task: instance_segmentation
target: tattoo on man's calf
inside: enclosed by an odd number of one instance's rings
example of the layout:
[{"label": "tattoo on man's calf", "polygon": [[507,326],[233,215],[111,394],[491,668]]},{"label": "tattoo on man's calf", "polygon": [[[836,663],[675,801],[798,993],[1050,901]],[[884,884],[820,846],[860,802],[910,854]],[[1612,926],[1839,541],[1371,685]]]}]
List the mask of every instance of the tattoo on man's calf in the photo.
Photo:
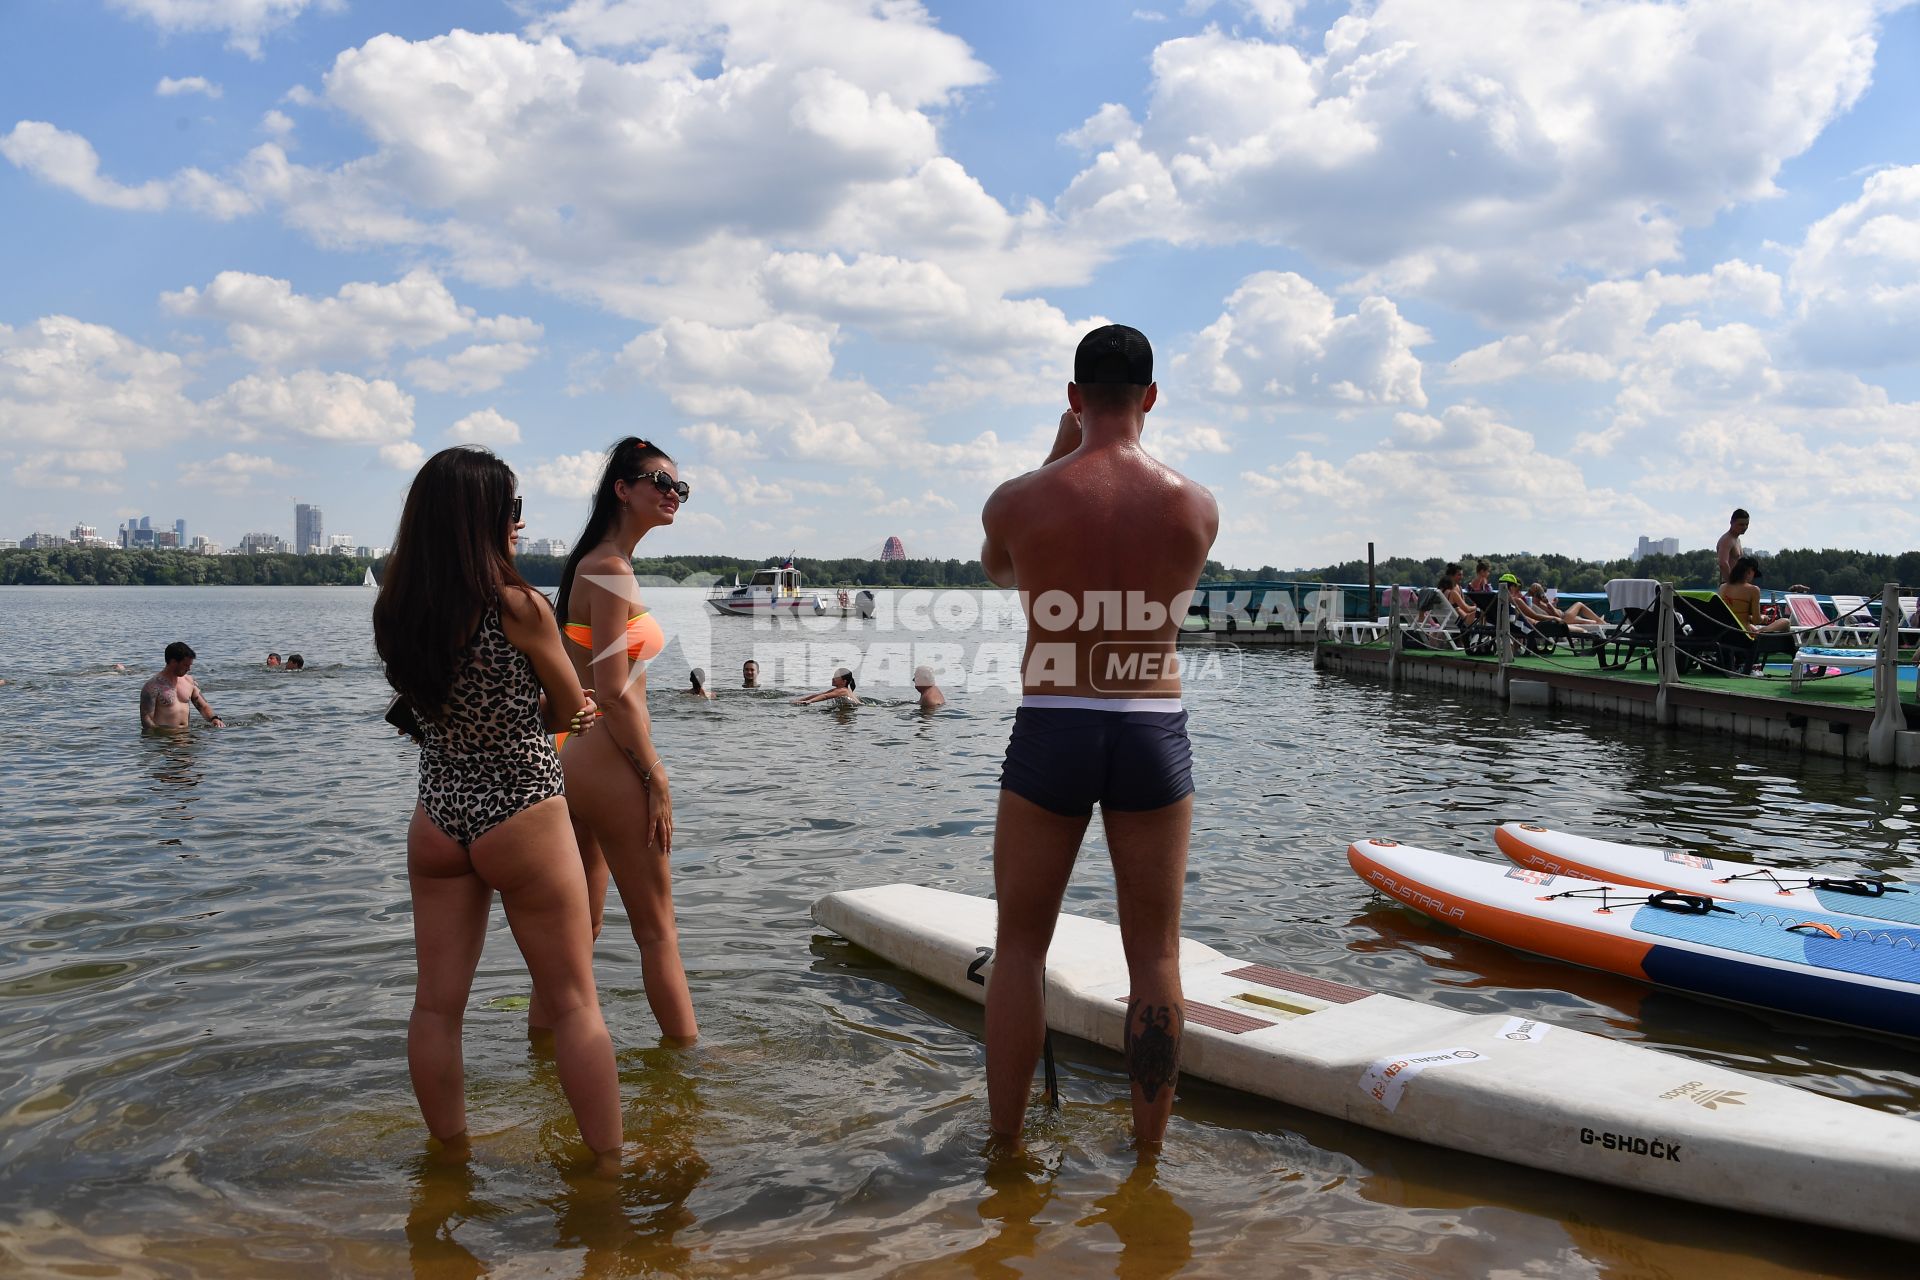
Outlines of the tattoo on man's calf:
[{"label": "tattoo on man's calf", "polygon": [[1161,1088],[1171,1088],[1178,1074],[1180,1039],[1183,1011],[1178,1004],[1152,1004],[1136,1001],[1129,1004],[1125,1036],[1125,1052],[1129,1076],[1139,1086],[1147,1102],[1155,1101]]}]

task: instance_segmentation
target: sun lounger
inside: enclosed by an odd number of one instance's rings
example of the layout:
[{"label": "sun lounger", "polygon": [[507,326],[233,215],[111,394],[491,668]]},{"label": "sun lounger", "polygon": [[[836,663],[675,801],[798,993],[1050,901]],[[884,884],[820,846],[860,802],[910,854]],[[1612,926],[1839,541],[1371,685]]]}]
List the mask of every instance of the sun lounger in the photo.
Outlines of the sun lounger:
[{"label": "sun lounger", "polygon": [[1877,659],[1877,652],[1871,649],[1810,646],[1799,649],[1792,658],[1791,687],[1796,691],[1800,688],[1805,674],[1810,671],[1832,668],[1842,671],[1872,669]]}]

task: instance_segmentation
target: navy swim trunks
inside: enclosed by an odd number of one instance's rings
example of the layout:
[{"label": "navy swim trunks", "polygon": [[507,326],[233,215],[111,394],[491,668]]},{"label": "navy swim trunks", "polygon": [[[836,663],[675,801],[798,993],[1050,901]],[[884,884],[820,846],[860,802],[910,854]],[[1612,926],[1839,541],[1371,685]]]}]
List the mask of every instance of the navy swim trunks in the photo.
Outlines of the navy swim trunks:
[{"label": "navy swim trunks", "polygon": [[1177,699],[1100,699],[1029,695],[1018,708],[1001,776],[1001,787],[1062,816],[1088,816],[1095,803],[1111,811],[1147,811],[1162,808],[1193,792],[1187,714]]}]

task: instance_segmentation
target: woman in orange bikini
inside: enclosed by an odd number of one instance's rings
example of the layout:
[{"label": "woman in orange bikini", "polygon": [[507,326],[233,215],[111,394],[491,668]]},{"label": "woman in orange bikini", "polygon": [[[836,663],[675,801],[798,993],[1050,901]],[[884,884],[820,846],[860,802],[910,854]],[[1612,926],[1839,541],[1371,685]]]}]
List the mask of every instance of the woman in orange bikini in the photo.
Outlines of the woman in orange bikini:
[{"label": "woman in orange bikini", "polygon": [[566,739],[562,751],[568,799],[587,868],[597,936],[610,872],[625,907],[640,954],[646,996],[663,1036],[684,1044],[697,1038],[697,1024],[679,951],[668,864],[673,832],[669,774],[654,745],[646,702],[645,664],[665,648],[664,632],[640,599],[631,564],[635,545],[651,529],[669,524],[690,493],[670,458],[653,444],[629,436],[614,447],[599,483],[591,516],[563,570],[556,609],[571,660],[585,686],[595,689],[604,731]]}]

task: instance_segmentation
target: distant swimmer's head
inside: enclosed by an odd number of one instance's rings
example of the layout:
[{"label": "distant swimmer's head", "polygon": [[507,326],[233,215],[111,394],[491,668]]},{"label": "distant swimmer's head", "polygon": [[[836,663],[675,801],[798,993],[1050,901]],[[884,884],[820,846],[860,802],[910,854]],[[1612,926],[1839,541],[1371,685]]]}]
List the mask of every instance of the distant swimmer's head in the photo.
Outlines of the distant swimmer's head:
[{"label": "distant swimmer's head", "polygon": [[842,667],[836,670],[833,676],[832,683],[835,688],[843,687],[850,691],[856,690],[856,684],[854,676],[850,669]]},{"label": "distant swimmer's head", "polygon": [[183,641],[176,641],[168,644],[164,651],[164,659],[167,667],[175,674],[184,674],[189,670],[196,656],[195,651]]},{"label": "distant swimmer's head", "polygon": [[758,683],[759,668],[756,661],[749,659],[744,662],[742,670],[743,686],[748,687],[756,687]]},{"label": "distant swimmer's head", "polygon": [[702,668],[696,667],[691,669],[689,673],[690,687],[692,692],[698,693],[703,691],[706,679],[706,674]]},{"label": "distant swimmer's head", "polygon": [[267,656],[265,665],[269,668],[279,668],[282,664],[281,654],[275,652],[270,652]]},{"label": "distant swimmer's head", "polygon": [[923,665],[915,668],[912,677],[913,687],[923,690],[934,686],[936,682],[931,666]]},{"label": "distant swimmer's head", "polygon": [[1068,395],[1074,409],[1106,413],[1150,410],[1156,394],[1153,377],[1153,354],[1149,341],[1138,329],[1112,323],[1085,334],[1075,353],[1073,384]]},{"label": "distant swimmer's head", "polygon": [[303,656],[297,653],[289,656],[286,660],[285,665],[285,669],[291,671],[303,670],[305,665]]}]

